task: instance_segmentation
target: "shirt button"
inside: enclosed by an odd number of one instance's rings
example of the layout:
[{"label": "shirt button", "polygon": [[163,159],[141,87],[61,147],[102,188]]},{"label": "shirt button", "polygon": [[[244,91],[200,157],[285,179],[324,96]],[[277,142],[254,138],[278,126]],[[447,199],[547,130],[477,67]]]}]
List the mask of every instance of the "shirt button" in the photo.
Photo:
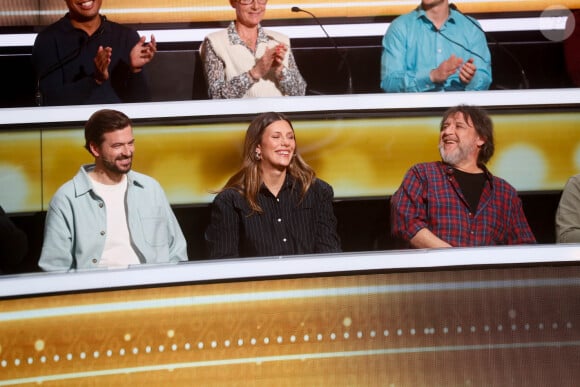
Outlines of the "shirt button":
[{"label": "shirt button", "polygon": [[99,261],[95,258],[93,258],[92,261],[93,264],[97,264],[98,262]]},{"label": "shirt button", "polygon": [[103,230],[103,231],[100,232],[100,235],[103,236],[107,233]]},{"label": "shirt button", "polygon": [[473,231],[469,232],[473,235],[475,232]]},{"label": "shirt button", "polygon": [[101,209],[104,205],[104,203],[103,202],[99,202],[99,206]]},{"label": "shirt button", "polygon": [[277,200],[275,201],[280,202],[280,199],[278,198],[275,199]]},{"label": "shirt button", "polygon": [[278,218],[277,221],[280,222],[283,220],[280,218]]},{"label": "shirt button", "polygon": [[284,241],[282,242],[287,242],[287,239],[285,238],[281,239]]}]

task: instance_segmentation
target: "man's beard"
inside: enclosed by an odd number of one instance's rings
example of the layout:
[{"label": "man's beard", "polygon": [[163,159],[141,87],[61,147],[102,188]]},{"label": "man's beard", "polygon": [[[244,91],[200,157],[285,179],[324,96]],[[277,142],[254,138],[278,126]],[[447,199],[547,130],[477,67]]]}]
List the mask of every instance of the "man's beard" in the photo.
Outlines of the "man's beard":
[{"label": "man's beard", "polygon": [[[132,156],[128,157],[120,157],[111,162],[111,161],[103,159],[103,167],[107,170],[114,173],[120,174],[124,174],[128,173],[131,169],[132,165]],[[121,160],[125,160],[127,159],[131,159],[131,162],[126,169],[119,168],[116,164],[115,162]]]},{"label": "man's beard", "polygon": [[460,144],[462,143],[457,143],[457,147],[453,150],[449,152],[444,152],[444,144],[439,144],[439,150],[442,160],[447,164],[454,166],[458,165],[462,162],[468,159],[469,155],[475,150],[477,144],[465,145]]}]

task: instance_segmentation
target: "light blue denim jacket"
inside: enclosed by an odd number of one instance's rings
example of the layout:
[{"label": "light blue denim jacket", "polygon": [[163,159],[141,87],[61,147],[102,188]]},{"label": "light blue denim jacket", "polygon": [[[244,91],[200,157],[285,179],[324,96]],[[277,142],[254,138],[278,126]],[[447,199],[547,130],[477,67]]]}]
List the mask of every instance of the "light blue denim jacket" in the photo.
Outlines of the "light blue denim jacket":
[{"label": "light blue denim jacket", "polygon": [[[94,191],[88,173],[94,168],[94,164],[82,166],[74,178],[59,188],[51,200],[47,212],[43,246],[38,266],[44,271],[65,271],[69,270],[98,268],[106,238],[106,212],[105,203]],[[131,171],[127,174],[128,182],[126,198],[128,228],[133,245],[141,263],[168,263],[188,260],[185,238],[163,190],[157,181],[150,177],[136,172]]]}]

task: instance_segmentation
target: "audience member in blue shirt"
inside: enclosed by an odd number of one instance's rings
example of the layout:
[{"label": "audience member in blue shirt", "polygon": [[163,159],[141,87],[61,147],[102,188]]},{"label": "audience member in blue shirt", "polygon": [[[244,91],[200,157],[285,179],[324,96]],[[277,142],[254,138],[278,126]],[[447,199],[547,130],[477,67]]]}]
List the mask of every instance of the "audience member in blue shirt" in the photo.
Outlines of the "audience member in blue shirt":
[{"label": "audience member in blue shirt", "polygon": [[449,5],[448,0],[422,0],[421,5],[411,12],[398,17],[392,22],[383,39],[383,51],[381,61],[381,88],[386,92],[408,92],[482,90],[488,89],[492,81],[491,58],[485,35],[477,21],[461,13],[454,7]]}]

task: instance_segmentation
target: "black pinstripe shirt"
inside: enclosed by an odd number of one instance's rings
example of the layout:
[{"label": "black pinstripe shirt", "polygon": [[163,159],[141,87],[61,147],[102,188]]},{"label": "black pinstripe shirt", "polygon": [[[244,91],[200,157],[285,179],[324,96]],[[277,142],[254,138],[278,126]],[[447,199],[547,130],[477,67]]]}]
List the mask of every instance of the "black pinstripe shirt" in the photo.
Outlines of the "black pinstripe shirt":
[{"label": "black pinstripe shirt", "polygon": [[258,196],[258,202],[263,210],[262,214],[252,212],[245,198],[234,189],[227,189],[216,196],[212,205],[211,220],[205,235],[211,258],[248,257],[340,252],[340,241],[336,230],[337,222],[333,210],[333,191],[332,186],[317,178],[301,202],[299,182],[294,188],[294,179],[288,176],[277,197],[273,196],[266,187],[262,186]]}]

